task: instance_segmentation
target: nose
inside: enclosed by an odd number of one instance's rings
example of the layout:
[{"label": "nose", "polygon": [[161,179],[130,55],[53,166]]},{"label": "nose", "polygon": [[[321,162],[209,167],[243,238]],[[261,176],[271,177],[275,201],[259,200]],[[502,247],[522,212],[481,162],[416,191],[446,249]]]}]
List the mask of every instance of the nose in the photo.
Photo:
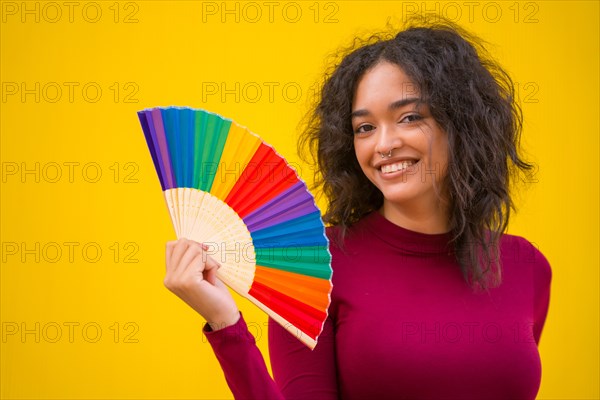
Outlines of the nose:
[{"label": "nose", "polygon": [[375,151],[380,154],[388,154],[391,150],[396,149],[402,147],[404,142],[402,134],[398,128],[394,125],[385,124],[379,127],[377,139],[375,147]]}]

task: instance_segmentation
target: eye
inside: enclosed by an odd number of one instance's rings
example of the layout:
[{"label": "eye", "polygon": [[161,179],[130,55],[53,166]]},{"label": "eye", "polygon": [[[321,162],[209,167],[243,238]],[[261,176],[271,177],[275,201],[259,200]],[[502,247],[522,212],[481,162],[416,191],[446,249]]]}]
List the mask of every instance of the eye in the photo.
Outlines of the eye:
[{"label": "eye", "polygon": [[372,125],[368,124],[364,124],[355,129],[354,133],[357,134],[361,134],[367,133],[375,129],[376,128]]},{"label": "eye", "polygon": [[411,123],[419,121],[423,119],[423,117],[419,114],[409,114],[400,120],[401,123]]}]

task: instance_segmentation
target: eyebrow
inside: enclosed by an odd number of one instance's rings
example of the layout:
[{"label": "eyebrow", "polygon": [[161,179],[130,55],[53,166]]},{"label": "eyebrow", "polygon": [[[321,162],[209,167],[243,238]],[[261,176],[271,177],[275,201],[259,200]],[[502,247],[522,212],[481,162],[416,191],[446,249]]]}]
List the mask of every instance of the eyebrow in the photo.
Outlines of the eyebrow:
[{"label": "eyebrow", "polygon": [[[389,110],[392,111],[396,110],[410,104],[416,103],[420,101],[420,99],[416,97],[407,98],[393,102],[388,107]],[[365,109],[354,110],[350,115],[351,119],[359,117],[368,116],[372,113]]]}]

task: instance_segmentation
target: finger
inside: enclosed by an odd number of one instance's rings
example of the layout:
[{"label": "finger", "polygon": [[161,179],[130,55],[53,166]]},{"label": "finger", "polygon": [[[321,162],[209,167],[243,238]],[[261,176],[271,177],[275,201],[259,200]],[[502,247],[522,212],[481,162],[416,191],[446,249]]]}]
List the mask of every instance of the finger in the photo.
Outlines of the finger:
[{"label": "finger", "polygon": [[207,250],[205,249],[206,245],[205,244],[192,239],[188,239],[187,238],[188,242],[196,244],[203,248],[203,250]]},{"label": "finger", "polygon": [[209,245],[207,245],[207,244],[195,241],[192,241],[192,242],[197,244],[201,247],[203,251],[209,251]]},{"label": "finger", "polygon": [[168,267],[168,264],[171,259],[173,252],[173,250],[177,242],[178,241],[168,241],[166,244],[166,253],[165,251],[166,264]]},{"label": "finger", "polygon": [[206,280],[213,285],[217,286],[217,270],[221,267],[219,263],[215,261],[212,257],[208,256],[205,266],[204,273],[204,279]]},{"label": "finger", "polygon": [[204,267],[205,261],[204,259],[205,255],[201,253],[197,253],[195,257],[193,257],[185,268],[180,268],[178,276],[175,279],[180,282],[189,282],[194,279],[198,279],[198,281],[204,280],[203,272],[202,271]]},{"label": "finger", "polygon": [[[174,277],[180,277],[187,273],[188,270],[191,269],[201,274],[204,269],[204,264],[206,256],[201,247],[198,243],[190,241],[188,247],[186,251],[183,255],[176,270],[172,272]],[[200,262],[196,262],[196,257],[200,255]]]},{"label": "finger", "polygon": [[189,246],[189,241],[186,239],[179,239],[176,243],[171,254],[171,258],[169,263],[171,272],[175,272],[180,264],[181,259],[187,250]]}]

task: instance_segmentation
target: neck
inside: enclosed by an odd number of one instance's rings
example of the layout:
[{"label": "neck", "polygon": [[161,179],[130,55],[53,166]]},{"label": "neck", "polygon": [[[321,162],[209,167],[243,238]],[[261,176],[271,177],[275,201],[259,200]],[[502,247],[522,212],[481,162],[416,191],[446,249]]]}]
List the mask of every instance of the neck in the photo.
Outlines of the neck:
[{"label": "neck", "polygon": [[442,202],[435,202],[435,204],[423,204],[425,203],[407,205],[403,204],[401,205],[389,202],[384,199],[384,203],[379,211],[386,219],[395,224],[409,230],[427,234],[437,234],[449,232],[448,213],[447,209]]}]

